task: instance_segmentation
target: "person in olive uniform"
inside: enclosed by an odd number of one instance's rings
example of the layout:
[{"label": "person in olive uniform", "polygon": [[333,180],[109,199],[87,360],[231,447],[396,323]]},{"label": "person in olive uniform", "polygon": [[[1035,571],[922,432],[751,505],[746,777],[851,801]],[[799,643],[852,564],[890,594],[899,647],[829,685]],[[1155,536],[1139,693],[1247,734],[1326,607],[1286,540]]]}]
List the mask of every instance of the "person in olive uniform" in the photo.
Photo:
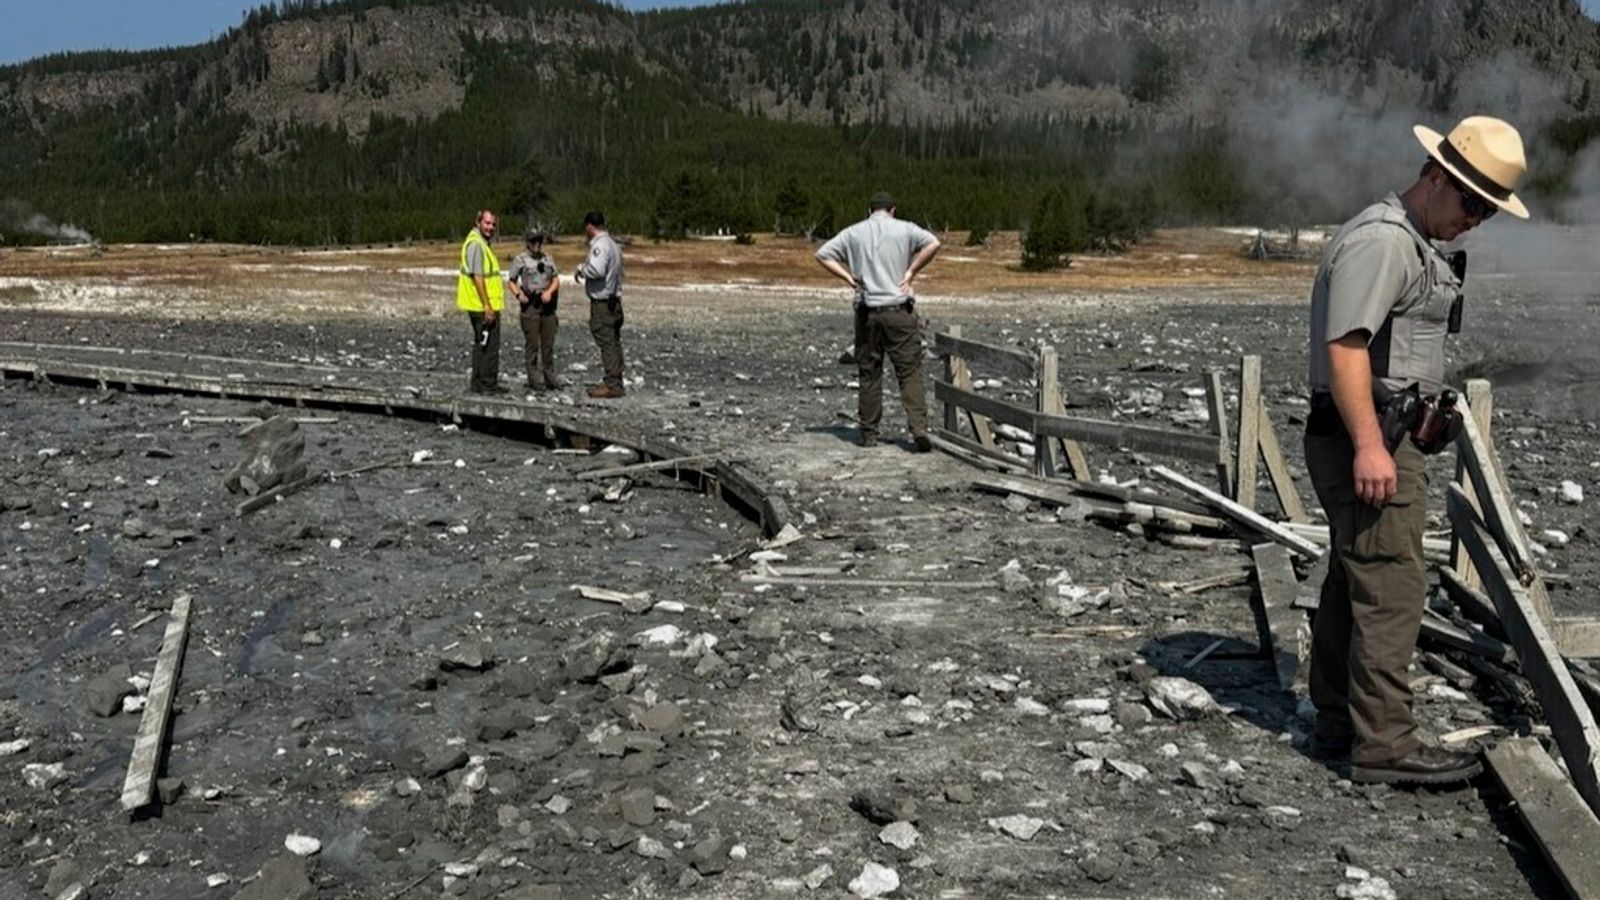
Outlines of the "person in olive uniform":
[{"label": "person in olive uniform", "polygon": [[1460,301],[1460,279],[1434,242],[1451,242],[1501,210],[1526,219],[1528,211],[1513,191],[1527,169],[1521,139],[1513,127],[1495,118],[1467,117],[1446,138],[1420,125],[1414,131],[1429,155],[1413,185],[1361,211],[1334,234],[1324,252],[1311,295],[1308,376],[1313,398],[1304,441],[1307,469],[1330,524],[1330,561],[1313,624],[1310,693],[1317,710],[1315,749],[1324,756],[1349,755],[1352,781],[1443,784],[1465,780],[1482,770],[1476,756],[1424,745],[1417,737],[1407,670],[1420,628],[1426,588],[1422,540],[1427,511],[1427,477],[1425,452],[1407,433],[1386,433],[1381,423],[1387,407],[1414,385],[1419,395],[1436,395],[1444,389],[1444,348],[1453,306]]},{"label": "person in olive uniform", "polygon": [[540,230],[529,230],[525,236],[526,251],[516,256],[507,271],[507,282],[519,304],[520,326],[525,339],[524,358],[528,389],[536,391],[555,389],[563,385],[555,373],[554,348],[559,324],[557,310],[560,280],[554,261],[543,249],[545,235]]},{"label": "person in olive uniform", "polygon": [[456,294],[457,309],[467,313],[473,334],[469,391],[475,393],[504,393],[498,382],[500,339],[500,314],[503,310],[504,282],[497,258],[490,245],[497,227],[497,218],[490,210],[481,210],[477,216],[475,228],[469,232],[461,247]]},{"label": "person in olive uniform", "polygon": [[915,224],[895,218],[896,204],[891,195],[882,191],[869,198],[869,217],[841,231],[819,249],[815,256],[823,268],[850,286],[855,293],[855,356],[859,373],[858,408],[859,444],[864,447],[875,446],[882,415],[882,379],[884,358],[887,354],[894,367],[916,452],[928,452],[933,447],[928,433],[928,409],[922,369],[923,348],[919,324],[914,309],[913,279],[938,253],[942,244],[933,234]]},{"label": "person in olive uniform", "polygon": [[589,247],[587,259],[574,273],[575,281],[582,285],[589,300],[591,333],[600,351],[604,375],[602,382],[588,388],[588,396],[599,399],[613,399],[625,396],[623,369],[624,361],[620,335],[624,320],[622,305],[623,258],[620,248],[607,231],[605,215],[599,211],[590,211],[582,218]]}]

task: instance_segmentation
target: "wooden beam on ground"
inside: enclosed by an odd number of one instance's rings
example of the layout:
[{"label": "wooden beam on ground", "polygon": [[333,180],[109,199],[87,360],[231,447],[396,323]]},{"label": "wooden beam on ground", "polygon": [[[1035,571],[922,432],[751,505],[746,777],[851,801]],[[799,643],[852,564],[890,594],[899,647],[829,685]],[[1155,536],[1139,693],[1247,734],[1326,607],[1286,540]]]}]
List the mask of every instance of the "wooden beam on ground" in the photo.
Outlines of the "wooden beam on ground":
[{"label": "wooden beam on ground", "polygon": [[1312,559],[1319,559],[1325,553],[1321,547],[1268,520],[1256,512],[1164,466],[1157,465],[1150,469],[1154,474],[1203,500],[1248,531],[1257,533],[1289,548],[1302,555]]},{"label": "wooden beam on ground", "polygon": [[741,575],[741,582],[789,585],[866,588],[866,589],[889,588],[972,590],[987,590],[999,588],[996,581],[953,581],[829,578],[765,576],[757,574]]},{"label": "wooden beam on ground", "polygon": [[1057,437],[1104,446],[1122,448],[1204,463],[1213,462],[1216,452],[1215,438],[1202,434],[1081,417],[1058,415],[1037,415],[1030,430],[1041,437]]},{"label": "wooden beam on ground", "polygon": [[1215,369],[1206,373],[1203,383],[1205,390],[1210,429],[1216,440],[1215,452],[1217,476],[1223,492],[1231,497],[1234,486],[1234,462],[1231,448],[1230,431],[1226,409],[1225,395],[1222,390],[1221,373]]},{"label": "wooden beam on ground", "polygon": [[1320,559],[1316,560],[1309,571],[1306,579],[1300,583],[1294,602],[1294,607],[1306,610],[1315,610],[1319,605],[1322,586],[1327,577],[1333,553],[1325,553]]},{"label": "wooden beam on ground", "polygon": [[1477,580],[1476,585],[1468,585],[1465,580],[1453,567],[1446,565],[1438,568],[1441,586],[1456,605],[1464,617],[1482,626],[1497,638],[1503,636],[1498,613],[1492,600],[1481,591],[1481,579]]},{"label": "wooden beam on ground", "polygon": [[1460,487],[1451,485],[1447,503],[1451,521],[1480,574],[1521,663],[1522,671],[1533,687],[1576,788],[1593,811],[1600,810],[1600,727],[1570,674],[1554,638],[1533,608],[1526,592],[1495,545],[1494,540]]},{"label": "wooden beam on ground", "polygon": [[671,459],[650,461],[623,466],[589,470],[578,473],[574,476],[576,480],[585,481],[600,480],[649,472],[685,468],[701,468],[703,464],[714,459],[713,455],[695,455],[676,457]]},{"label": "wooden beam on ground", "polygon": [[934,333],[934,350],[936,354],[943,354],[961,358],[970,368],[974,368],[983,373],[1026,382],[1035,380],[1036,374],[1036,360],[1032,354],[1019,350],[962,338],[959,326],[950,326],[945,333]]},{"label": "wooden beam on ground", "polygon": [[241,518],[275,503],[282,498],[292,495],[329,479],[329,472],[320,472],[278,485],[237,504],[235,510],[236,517]]},{"label": "wooden beam on ground", "polygon": [[170,713],[186,645],[190,618],[191,597],[184,593],[173,601],[170,620],[165,633],[132,752],[121,797],[121,805],[125,811],[135,811],[149,804],[153,799],[169,725]]},{"label": "wooden beam on ground", "polygon": [[1300,586],[1288,550],[1279,544],[1269,542],[1253,545],[1252,550],[1260,589],[1261,613],[1266,627],[1261,630],[1274,664],[1281,690],[1292,691],[1304,653],[1301,627],[1305,617],[1292,608]]},{"label": "wooden beam on ground", "polygon": [[[1492,429],[1492,414],[1493,402],[1491,384],[1487,379],[1472,379],[1467,381],[1465,388],[1468,407],[1485,446],[1490,452],[1495,452]],[[1462,585],[1476,589],[1482,584],[1458,540],[1452,537],[1451,566],[1459,574]],[[1463,486],[1469,500],[1475,508],[1481,510],[1475,490],[1471,486],[1470,476],[1466,473],[1464,456],[1458,448],[1456,454],[1455,481]]]},{"label": "wooden beam on ground", "polygon": [[1235,480],[1232,498],[1242,506],[1252,509],[1256,509],[1257,477],[1257,461],[1260,450],[1259,433],[1261,398],[1261,361],[1258,355],[1245,355],[1241,361],[1239,404],[1239,417],[1236,453]]},{"label": "wooden beam on ground", "polygon": [[930,429],[930,437],[935,447],[971,465],[983,468],[1020,473],[1031,473],[1031,466],[1016,457],[999,450],[986,447],[977,441],[939,427]]},{"label": "wooden beam on ground", "polygon": [[1046,481],[1021,475],[1014,477],[981,477],[973,479],[972,486],[977,489],[999,494],[1016,494],[1060,506],[1074,505],[1081,498],[1117,506],[1133,506],[1146,507],[1150,510],[1148,518],[1162,518],[1175,522],[1183,522],[1195,527],[1219,530],[1224,526],[1221,520],[1209,514],[1209,508],[1183,499],[1090,482],[1064,481]]},{"label": "wooden beam on ground", "polygon": [[1484,658],[1500,665],[1515,668],[1519,665],[1516,652],[1510,645],[1474,629],[1461,627],[1429,610],[1424,612],[1420,630],[1421,638],[1433,641],[1445,647]]},{"label": "wooden beam on ground", "polygon": [[1538,843],[1540,851],[1570,896],[1579,900],[1600,900],[1600,820],[1538,741],[1528,737],[1513,737],[1499,742],[1485,754],[1494,775],[1514,801],[1519,816]]},{"label": "wooden beam on ground", "polygon": [[1259,404],[1258,411],[1259,424],[1258,431],[1261,455],[1280,506],[1286,518],[1295,523],[1306,523],[1310,521],[1289,470],[1267,407],[1264,401]]}]

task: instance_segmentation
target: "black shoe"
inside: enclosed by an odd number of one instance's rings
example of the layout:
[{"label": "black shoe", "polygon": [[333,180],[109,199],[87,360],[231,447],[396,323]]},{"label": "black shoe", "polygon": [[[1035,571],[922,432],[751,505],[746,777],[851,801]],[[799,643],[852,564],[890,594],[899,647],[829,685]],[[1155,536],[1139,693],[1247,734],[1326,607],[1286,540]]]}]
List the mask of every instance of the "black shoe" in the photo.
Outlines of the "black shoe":
[{"label": "black shoe", "polygon": [[1350,756],[1353,740],[1350,735],[1331,735],[1313,734],[1307,746],[1307,752],[1315,758],[1329,761],[1346,759]]},{"label": "black shoe", "polygon": [[913,438],[913,444],[914,452],[919,453],[927,453],[933,451],[933,445],[930,437],[925,435],[915,435]]},{"label": "black shoe", "polygon": [[1440,748],[1422,746],[1403,758],[1383,763],[1351,765],[1351,781],[1359,783],[1412,784],[1425,785],[1449,784],[1469,780],[1482,772],[1482,765],[1476,754],[1444,750]]},{"label": "black shoe", "polygon": [[498,385],[486,386],[473,388],[470,392],[475,394],[493,396],[504,395],[510,393],[507,389]]},{"label": "black shoe", "polygon": [[856,442],[857,446],[864,448],[876,447],[877,443],[877,436],[873,433],[862,432],[858,436]]}]

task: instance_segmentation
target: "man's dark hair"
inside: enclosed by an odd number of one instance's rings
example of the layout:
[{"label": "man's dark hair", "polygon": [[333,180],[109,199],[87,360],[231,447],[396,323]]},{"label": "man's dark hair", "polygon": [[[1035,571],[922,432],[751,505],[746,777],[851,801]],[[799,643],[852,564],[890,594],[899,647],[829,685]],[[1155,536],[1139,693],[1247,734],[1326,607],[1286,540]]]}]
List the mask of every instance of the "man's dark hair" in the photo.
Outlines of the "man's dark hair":
[{"label": "man's dark hair", "polygon": [[593,226],[599,228],[604,228],[606,224],[606,220],[603,212],[598,210],[592,210],[585,213],[582,221],[585,226]]},{"label": "man's dark hair", "polygon": [[869,211],[873,212],[895,208],[896,204],[893,197],[889,192],[881,191],[872,195],[869,199]]}]

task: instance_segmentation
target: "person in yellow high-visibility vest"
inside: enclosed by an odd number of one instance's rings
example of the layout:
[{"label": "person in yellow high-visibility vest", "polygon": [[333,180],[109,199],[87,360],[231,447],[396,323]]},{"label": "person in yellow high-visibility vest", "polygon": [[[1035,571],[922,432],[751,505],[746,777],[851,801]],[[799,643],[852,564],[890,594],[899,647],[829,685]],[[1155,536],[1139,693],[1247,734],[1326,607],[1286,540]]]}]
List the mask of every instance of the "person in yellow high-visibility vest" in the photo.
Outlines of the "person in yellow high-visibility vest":
[{"label": "person in yellow high-visibility vest", "polygon": [[503,310],[505,286],[498,261],[490,245],[497,227],[497,219],[491,210],[481,210],[478,215],[475,228],[468,234],[462,246],[457,281],[456,306],[468,315],[473,334],[470,392],[493,394],[506,392],[498,383],[500,339],[500,315]]}]

